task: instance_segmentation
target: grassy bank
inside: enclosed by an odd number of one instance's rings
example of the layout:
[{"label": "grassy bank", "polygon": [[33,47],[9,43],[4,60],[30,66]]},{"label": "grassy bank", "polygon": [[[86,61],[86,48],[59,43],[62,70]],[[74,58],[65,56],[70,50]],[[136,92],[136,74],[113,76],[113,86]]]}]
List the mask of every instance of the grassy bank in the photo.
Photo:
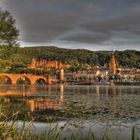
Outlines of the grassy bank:
[{"label": "grassy bank", "polygon": [[[52,125],[53,123],[53,121],[50,122],[49,128],[45,128],[47,129],[42,133],[37,133],[37,134],[30,130],[28,127],[30,125],[34,126],[33,122],[33,118],[29,118],[30,116],[27,115],[24,120],[22,126],[18,127],[16,122],[17,116],[19,112],[17,112],[10,117],[6,117],[3,113],[0,113],[0,117],[4,119],[3,120],[0,124],[0,140],[119,140],[118,138],[114,138],[111,132],[107,131],[107,130],[102,134],[99,136],[98,136],[91,130],[90,132],[90,130],[85,134],[84,135],[82,131],[73,132],[69,131],[66,134],[66,131],[64,131],[65,127],[59,127],[56,125]],[[137,140],[135,129],[133,126],[131,133],[131,140]],[[27,120],[28,122],[28,123],[26,122]],[[30,119],[30,121],[28,120]]]}]

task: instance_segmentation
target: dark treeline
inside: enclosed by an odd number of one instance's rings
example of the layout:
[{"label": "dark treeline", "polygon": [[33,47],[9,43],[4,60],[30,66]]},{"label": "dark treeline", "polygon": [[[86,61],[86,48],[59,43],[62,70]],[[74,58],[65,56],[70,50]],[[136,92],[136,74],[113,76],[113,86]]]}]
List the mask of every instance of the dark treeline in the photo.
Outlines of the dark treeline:
[{"label": "dark treeline", "polygon": [[[18,53],[26,56],[26,60],[28,57],[28,60],[23,62],[30,63],[31,59],[31,58],[35,57],[37,59],[57,60],[59,60],[63,62],[64,63],[73,64],[73,65],[78,63],[83,64],[87,63],[88,64],[93,65],[93,66],[98,64],[102,66],[109,63],[111,56],[112,51],[91,51],[83,49],[65,49],[54,47],[28,47],[24,48],[19,48],[19,49]],[[130,50],[126,50],[124,51],[116,51],[114,52],[117,60],[117,65],[120,66],[124,67],[128,67],[132,68],[133,67],[140,68],[140,51]]]},{"label": "dark treeline", "polygon": [[[24,66],[23,67],[31,63],[31,59],[34,58],[38,59],[37,60],[41,59],[54,60],[59,60],[64,63],[73,65],[73,66],[81,64],[85,64],[85,63],[89,64],[93,66],[99,65],[101,66],[108,65],[110,61],[112,51],[91,51],[83,49],[64,49],[51,46],[49,47],[27,47],[23,48],[19,47],[10,47],[9,49],[5,49],[5,47],[0,47],[0,51],[2,52],[3,51],[0,56],[0,64],[1,70],[6,67],[7,68],[15,65],[20,67]],[[118,67],[140,68],[140,51],[132,50],[126,50],[124,51],[116,51],[114,52],[117,60],[117,63]]]}]

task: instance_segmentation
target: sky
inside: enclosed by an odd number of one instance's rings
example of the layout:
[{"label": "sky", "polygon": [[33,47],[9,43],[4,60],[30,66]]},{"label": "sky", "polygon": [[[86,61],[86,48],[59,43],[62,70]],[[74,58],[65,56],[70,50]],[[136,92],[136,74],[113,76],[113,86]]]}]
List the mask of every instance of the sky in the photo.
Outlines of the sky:
[{"label": "sky", "polygon": [[20,32],[19,41],[21,46],[41,46],[39,45],[47,46],[45,45],[57,46],[63,48],[82,48],[92,50],[94,51],[99,50],[118,50],[133,49],[140,50],[140,0],[0,0],[0,7],[5,10],[8,10],[16,20],[16,25]]}]

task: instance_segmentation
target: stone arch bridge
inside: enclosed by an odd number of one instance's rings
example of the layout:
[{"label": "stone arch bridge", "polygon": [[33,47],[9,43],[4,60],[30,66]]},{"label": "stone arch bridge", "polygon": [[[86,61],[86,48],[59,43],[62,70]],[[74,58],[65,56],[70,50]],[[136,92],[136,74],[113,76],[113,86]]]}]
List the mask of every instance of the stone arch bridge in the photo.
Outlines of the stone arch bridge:
[{"label": "stone arch bridge", "polygon": [[17,82],[19,79],[23,79],[27,81],[28,81],[28,83],[32,85],[36,84],[40,79],[42,81],[46,84],[51,84],[52,81],[53,83],[55,79],[54,79],[49,76],[38,75],[26,74],[9,74],[3,73],[5,74],[0,74],[0,76],[6,77],[6,78],[9,82],[11,84],[17,84]]}]

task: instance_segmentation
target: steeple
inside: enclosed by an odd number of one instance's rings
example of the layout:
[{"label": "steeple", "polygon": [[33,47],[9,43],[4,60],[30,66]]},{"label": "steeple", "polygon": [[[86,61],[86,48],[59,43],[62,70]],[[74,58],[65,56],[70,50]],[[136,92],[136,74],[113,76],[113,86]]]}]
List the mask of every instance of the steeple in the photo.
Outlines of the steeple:
[{"label": "steeple", "polygon": [[112,55],[110,64],[110,68],[112,71],[114,75],[116,72],[116,59],[114,53],[114,51],[112,51]]}]

